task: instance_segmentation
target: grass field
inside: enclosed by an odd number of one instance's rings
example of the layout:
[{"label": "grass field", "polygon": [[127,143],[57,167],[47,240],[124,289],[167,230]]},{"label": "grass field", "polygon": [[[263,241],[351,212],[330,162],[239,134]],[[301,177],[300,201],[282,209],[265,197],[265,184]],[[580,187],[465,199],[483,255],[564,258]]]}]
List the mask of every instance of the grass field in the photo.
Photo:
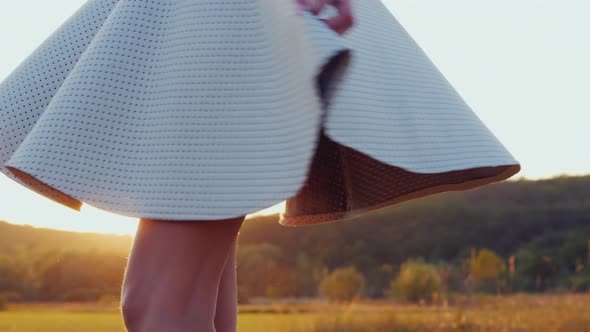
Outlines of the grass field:
[{"label": "grass field", "polygon": [[[297,304],[246,305],[240,307],[238,322],[240,332],[276,331],[286,332],[368,332],[443,331],[472,331],[565,332],[590,331],[590,295],[544,295],[540,296],[515,295],[507,297],[479,297],[461,301],[455,306],[424,306],[395,304],[386,302],[360,302],[347,305],[325,304],[317,302],[303,305]],[[22,304],[9,306],[8,310],[0,313],[0,332],[32,332],[110,332],[125,331],[116,305],[94,304]]]}]

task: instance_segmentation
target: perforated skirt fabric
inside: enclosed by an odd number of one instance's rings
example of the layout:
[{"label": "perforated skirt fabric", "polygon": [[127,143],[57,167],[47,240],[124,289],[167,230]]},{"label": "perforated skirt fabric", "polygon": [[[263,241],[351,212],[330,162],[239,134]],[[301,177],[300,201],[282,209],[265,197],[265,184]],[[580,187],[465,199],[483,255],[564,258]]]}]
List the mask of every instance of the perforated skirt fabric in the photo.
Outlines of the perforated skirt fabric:
[{"label": "perforated skirt fabric", "polygon": [[341,36],[320,20],[336,13],[330,5],[318,17],[307,10],[297,13],[293,0],[89,0],[27,58],[0,85],[0,171],[13,180],[58,203],[78,211],[83,203],[124,216],[164,220],[220,220],[251,214],[286,200],[286,208],[278,221],[287,227],[343,220],[407,200],[451,190],[464,190],[507,179],[518,172],[521,166],[462,99],[380,0],[352,0],[356,24]]}]

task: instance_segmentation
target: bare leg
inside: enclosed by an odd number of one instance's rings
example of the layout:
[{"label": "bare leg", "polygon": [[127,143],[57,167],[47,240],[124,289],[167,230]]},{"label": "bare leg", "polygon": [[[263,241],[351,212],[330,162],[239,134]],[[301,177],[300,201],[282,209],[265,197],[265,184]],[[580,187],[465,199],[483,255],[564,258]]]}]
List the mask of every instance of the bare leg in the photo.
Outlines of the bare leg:
[{"label": "bare leg", "polygon": [[237,298],[237,287],[236,264],[237,237],[230,248],[224,269],[222,274],[218,291],[217,304],[214,322],[216,332],[237,332],[237,317],[238,313]]},{"label": "bare leg", "polygon": [[206,221],[164,221],[141,219],[133,245],[126,272],[122,292],[122,308],[125,324],[129,332],[171,331],[180,332],[215,332],[214,321],[219,285],[228,254],[244,219],[243,216],[238,218]]}]

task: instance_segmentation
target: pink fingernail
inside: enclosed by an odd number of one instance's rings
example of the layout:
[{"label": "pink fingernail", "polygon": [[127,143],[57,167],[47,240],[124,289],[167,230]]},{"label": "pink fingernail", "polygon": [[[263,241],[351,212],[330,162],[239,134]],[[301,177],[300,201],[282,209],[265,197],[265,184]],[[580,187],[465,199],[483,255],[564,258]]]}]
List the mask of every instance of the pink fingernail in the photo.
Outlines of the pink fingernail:
[{"label": "pink fingernail", "polygon": [[303,15],[303,12],[309,7],[299,2],[296,2],[295,5],[296,14],[299,15]]}]

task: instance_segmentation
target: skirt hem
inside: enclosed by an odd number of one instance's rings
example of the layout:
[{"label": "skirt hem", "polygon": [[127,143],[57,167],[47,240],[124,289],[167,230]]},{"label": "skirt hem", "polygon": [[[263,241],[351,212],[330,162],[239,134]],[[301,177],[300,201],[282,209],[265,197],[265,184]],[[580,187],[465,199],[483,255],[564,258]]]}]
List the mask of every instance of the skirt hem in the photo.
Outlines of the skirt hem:
[{"label": "skirt hem", "polygon": [[386,207],[407,201],[435,194],[451,191],[462,191],[501,181],[509,178],[519,172],[521,168],[519,164],[510,165],[502,172],[494,176],[470,180],[461,183],[440,185],[423,189],[376,204],[369,207],[347,211],[329,212],[310,215],[290,216],[280,213],[278,223],[283,226],[290,227],[327,223],[352,220],[361,215]]}]

